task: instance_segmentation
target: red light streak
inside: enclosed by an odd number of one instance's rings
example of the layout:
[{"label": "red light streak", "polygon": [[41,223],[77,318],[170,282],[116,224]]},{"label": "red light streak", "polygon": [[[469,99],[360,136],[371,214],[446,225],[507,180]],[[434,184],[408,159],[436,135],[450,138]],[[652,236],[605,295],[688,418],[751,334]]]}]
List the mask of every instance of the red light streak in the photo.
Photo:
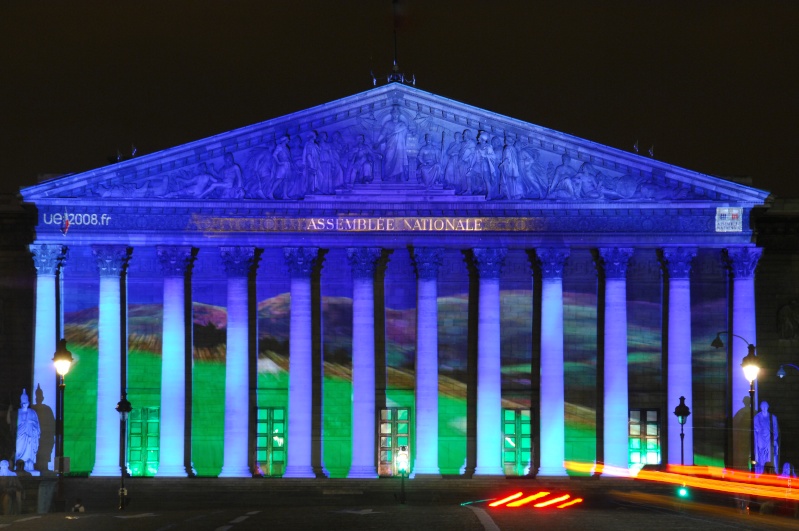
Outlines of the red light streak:
[{"label": "red light streak", "polygon": [[534,507],[539,508],[545,507],[551,505],[564,501],[570,498],[570,495],[567,494],[562,496],[545,501],[534,505]]},{"label": "red light streak", "polygon": [[541,491],[540,492],[517,501],[513,502],[507,504],[507,507],[518,507],[524,505],[533,501],[541,498],[550,494],[549,492]]},{"label": "red light streak", "polygon": [[581,498],[576,498],[572,500],[557,506],[558,509],[560,509],[568,507],[582,502],[584,500]]},{"label": "red light streak", "polygon": [[518,492],[514,494],[500,500],[495,501],[489,504],[490,507],[494,507],[505,504],[506,503],[521,497],[523,494],[522,492]]}]

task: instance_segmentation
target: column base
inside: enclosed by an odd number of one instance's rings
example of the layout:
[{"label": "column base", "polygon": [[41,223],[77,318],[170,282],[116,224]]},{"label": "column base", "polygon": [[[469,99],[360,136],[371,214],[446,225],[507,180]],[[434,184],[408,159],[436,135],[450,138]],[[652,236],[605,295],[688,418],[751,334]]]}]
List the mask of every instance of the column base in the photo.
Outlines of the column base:
[{"label": "column base", "polygon": [[568,476],[566,469],[561,466],[553,466],[549,467],[541,466],[536,476],[537,477],[561,477]]},{"label": "column base", "polygon": [[223,466],[223,467],[218,477],[252,477],[252,473],[247,466]]},{"label": "column base", "polygon": [[414,470],[408,477],[410,479],[416,479],[414,478],[425,479],[427,478],[432,479],[438,479],[442,478],[441,473],[437,470],[429,472],[425,472],[419,471]]},{"label": "column base", "polygon": [[473,477],[480,476],[498,476],[505,477],[504,470],[499,466],[480,466],[478,465],[475,469]]},{"label": "column base", "polygon": [[188,473],[187,473],[184,465],[174,465],[160,464],[158,469],[154,477],[188,477]]},{"label": "column base", "polygon": [[295,465],[293,466],[287,466],[283,475],[281,476],[284,478],[316,478],[317,476],[313,469],[313,467],[309,465],[305,466]]},{"label": "column base", "polygon": [[121,468],[119,465],[113,466],[106,466],[98,465],[93,468],[90,474],[91,477],[121,477]]},{"label": "column base", "polygon": [[346,478],[348,478],[376,479],[377,475],[376,468],[373,466],[354,466],[350,468]]}]

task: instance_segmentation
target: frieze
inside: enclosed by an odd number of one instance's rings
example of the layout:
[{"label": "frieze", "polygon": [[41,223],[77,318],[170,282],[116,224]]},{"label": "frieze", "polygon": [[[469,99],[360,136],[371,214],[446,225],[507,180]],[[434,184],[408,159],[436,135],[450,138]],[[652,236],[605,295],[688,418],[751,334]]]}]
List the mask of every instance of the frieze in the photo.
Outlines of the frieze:
[{"label": "frieze", "polygon": [[[714,213],[707,209],[681,211],[677,214],[653,209],[638,211],[626,209],[622,212],[607,210],[558,209],[514,210],[519,215],[507,217],[505,209],[459,209],[450,204],[434,206],[439,215],[429,215],[433,209],[401,210],[408,207],[385,204],[364,205],[364,211],[368,210],[369,215],[357,215],[358,210],[349,202],[339,208],[347,210],[347,215],[329,214],[332,209],[312,209],[304,216],[284,216],[273,210],[261,209],[216,209],[162,208],[154,205],[149,208],[134,208],[118,207],[81,212],[80,218],[97,219],[97,224],[69,224],[68,233],[62,223],[55,223],[55,216],[63,214],[64,208],[56,205],[41,207],[39,230],[57,232],[68,238],[76,234],[140,231],[176,232],[195,231],[206,233],[258,232],[381,232],[389,231],[424,232],[538,232],[595,233],[612,232],[657,233],[666,232],[715,234]],[[328,211],[328,215],[315,215],[314,210],[321,212]],[[462,211],[465,215],[446,215]],[[263,211],[264,215],[255,215],[259,211]],[[44,218],[50,221],[44,224]]]}]

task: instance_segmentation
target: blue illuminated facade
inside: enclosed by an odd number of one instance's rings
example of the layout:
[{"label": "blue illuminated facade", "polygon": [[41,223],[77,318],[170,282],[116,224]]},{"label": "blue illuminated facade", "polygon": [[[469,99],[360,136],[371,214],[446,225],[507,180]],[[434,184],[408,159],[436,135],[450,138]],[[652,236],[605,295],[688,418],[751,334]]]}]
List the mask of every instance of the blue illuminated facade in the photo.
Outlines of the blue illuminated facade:
[{"label": "blue illuminated facade", "polygon": [[394,474],[398,447],[409,446],[412,475],[566,475],[565,461],[597,461],[616,466],[680,461],[680,427],[672,413],[682,395],[694,412],[685,425],[685,462],[746,467],[747,440],[731,436],[731,423],[749,389],[738,367],[747,347],[732,340],[726,353],[708,347],[716,332],[727,329],[756,343],[754,281],[761,250],[754,243],[749,214],[766,200],[768,193],[492,113],[395,83],[297,113],[83,173],[64,176],[22,190],[23,199],[37,208],[36,238],[30,248],[37,272],[33,383],[51,405],[56,394],[51,361],[61,330],[77,360],[67,390],[67,450],[75,469],[97,476],[118,476],[120,439],[115,404],[124,390],[134,406],[125,462],[135,475],[189,476],[375,477]]}]

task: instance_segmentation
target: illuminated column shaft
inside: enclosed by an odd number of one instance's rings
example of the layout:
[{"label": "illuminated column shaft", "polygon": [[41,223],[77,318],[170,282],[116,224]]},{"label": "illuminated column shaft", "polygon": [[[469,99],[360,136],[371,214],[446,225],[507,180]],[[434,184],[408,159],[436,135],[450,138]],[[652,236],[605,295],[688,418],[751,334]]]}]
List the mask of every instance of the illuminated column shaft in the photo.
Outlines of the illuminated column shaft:
[{"label": "illuminated column shaft", "polygon": [[375,365],[374,278],[376,262],[380,256],[380,248],[348,248],[348,258],[352,268],[353,284],[353,304],[352,377],[353,399],[352,422],[352,463],[348,474],[348,478],[373,478],[377,476],[376,466],[375,423],[376,419],[375,402]]},{"label": "illuminated column shaft", "polygon": [[92,476],[119,476],[121,472],[119,464],[120,448],[120,421],[119,414],[114,407],[121,397],[121,356],[122,340],[121,276],[126,268],[130,249],[122,245],[97,245],[91,247],[96,261],[100,277],[98,332],[98,370],[96,454]]},{"label": "illuminated column shaft", "polygon": [[[56,378],[52,360],[58,339],[56,331],[56,323],[59,318],[59,309],[56,305],[56,273],[59,267],[63,267],[66,254],[66,247],[54,245],[34,244],[29,247],[37,270],[35,308],[35,322],[33,384],[31,391],[38,386],[42,389],[43,404],[49,407],[55,412],[56,390]],[[53,470],[54,456],[52,454],[48,464],[48,470]],[[46,441],[41,441],[39,445],[44,446]],[[31,392],[32,404],[34,394]]]},{"label": "illuminated column shaft", "polygon": [[[668,288],[669,292],[668,323],[667,404],[669,408],[676,407],[680,402],[680,396],[685,397],[685,402],[689,407],[693,405],[692,392],[692,365],[690,279],[691,262],[697,253],[694,248],[665,248],[663,252],[663,257],[668,273]],[[684,449],[684,465],[693,465],[693,441],[692,416],[688,416],[683,427],[684,441],[680,440],[681,428],[677,416],[673,414],[673,409],[669,409],[665,415],[668,425],[668,464],[681,464],[681,449]]]},{"label": "illuminated column shaft", "polygon": [[220,477],[252,477],[248,462],[249,410],[249,364],[248,357],[249,349],[248,334],[248,277],[254,262],[254,247],[220,247],[221,254],[227,274],[227,317],[225,407],[225,422],[223,464]]},{"label": "illuminated column shaft", "polygon": [[474,475],[505,475],[502,463],[502,429],[500,335],[500,274],[507,249],[485,248],[474,250],[474,255],[479,274],[477,388],[477,460]]},{"label": "illuminated column shaft", "polygon": [[412,251],[417,274],[417,327],[416,372],[416,416],[416,446],[414,455],[415,461],[412,474],[440,474],[438,459],[438,316],[437,307],[437,281],[438,271],[442,261],[442,250],[437,248],[419,248]]},{"label": "illuminated column shaft", "polygon": [[626,273],[628,262],[633,253],[632,248],[602,248],[599,252],[605,275],[604,340],[604,465],[627,469],[629,464],[628,421],[629,414],[628,391],[628,374]]},{"label": "illuminated column shaft", "polygon": [[536,256],[540,266],[542,278],[540,398],[540,466],[538,474],[542,476],[563,476],[567,473],[564,466],[565,456],[565,395],[564,372],[563,307],[563,294],[562,281],[564,264],[569,255],[569,250],[560,248],[536,248]]},{"label": "illuminated column shaft", "polygon": [[312,464],[312,416],[313,394],[311,297],[311,275],[318,253],[318,248],[284,248],[285,260],[291,272],[290,295],[289,389],[288,418],[288,460],[283,478],[311,478],[315,476]]},{"label": "illuminated column shaft", "polygon": [[157,477],[187,477],[184,452],[186,399],[185,390],[185,359],[190,345],[186,345],[185,284],[185,275],[190,266],[192,258],[192,248],[187,246],[157,246],[157,254],[164,277],[163,294],[162,353],[161,375],[160,444],[160,459]]},{"label": "illuminated column shaft", "polygon": [[[753,247],[741,247],[726,249],[726,260],[733,277],[732,328],[730,332],[742,337],[751,344],[757,345],[756,329],[755,282],[755,270],[762,253],[762,249]],[[728,339],[732,349],[731,369],[732,379],[732,416],[744,406],[744,400],[749,401],[749,382],[745,379],[741,366],[741,362],[748,353],[748,346],[746,342],[731,336]],[[733,437],[733,455],[746,455],[748,460],[750,442],[748,438],[740,437]],[[734,448],[738,444],[746,444],[745,449]],[[755,412],[757,408],[757,395],[755,401]],[[746,463],[737,465],[744,467]],[[747,410],[746,417],[750,418]]]}]

